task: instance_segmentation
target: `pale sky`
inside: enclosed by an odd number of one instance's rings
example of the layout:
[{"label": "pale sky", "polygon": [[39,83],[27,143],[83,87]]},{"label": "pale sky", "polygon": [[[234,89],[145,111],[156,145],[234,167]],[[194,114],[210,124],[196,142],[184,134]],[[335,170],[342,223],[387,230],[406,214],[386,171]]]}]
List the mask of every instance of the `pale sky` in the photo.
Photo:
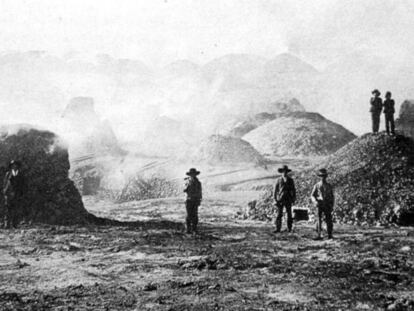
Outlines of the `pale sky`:
[{"label": "pale sky", "polygon": [[271,58],[280,53],[290,50],[317,63],[324,62],[325,58],[364,45],[382,46],[385,42],[398,40],[398,50],[404,53],[414,50],[414,43],[410,43],[414,33],[414,20],[413,1],[407,0],[289,0],[122,0],[118,1],[110,0],[0,0],[0,43],[3,50],[43,50],[60,55],[74,51],[92,54],[107,53],[116,57],[139,59],[151,65],[164,64],[179,59],[189,59],[200,64],[228,53],[251,53]]}]

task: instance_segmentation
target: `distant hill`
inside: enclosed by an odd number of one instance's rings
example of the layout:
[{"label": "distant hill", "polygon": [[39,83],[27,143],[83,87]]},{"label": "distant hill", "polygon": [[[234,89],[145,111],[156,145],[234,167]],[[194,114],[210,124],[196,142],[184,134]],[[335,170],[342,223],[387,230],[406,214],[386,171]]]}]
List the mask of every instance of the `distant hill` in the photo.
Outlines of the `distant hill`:
[{"label": "distant hill", "polygon": [[229,54],[211,61],[204,65],[202,69],[203,76],[208,82],[219,86],[221,90],[232,90],[247,86],[257,85],[262,76],[264,66],[267,60],[265,58],[254,55],[244,54]]},{"label": "distant hill", "polygon": [[282,53],[273,59],[266,62],[264,69],[266,76],[275,76],[293,74],[316,74],[319,72],[313,66],[307,63],[296,56],[288,53]]},{"label": "distant hill", "polygon": [[200,73],[201,67],[195,63],[188,60],[179,60],[169,64],[163,68],[163,73],[170,76],[192,76],[196,75]]},{"label": "distant hill", "polygon": [[281,114],[275,119],[251,131],[242,138],[247,141],[262,154],[268,156],[319,156],[333,153],[356,137],[355,135],[340,125],[329,120],[317,113],[305,112],[294,112],[290,113]]}]

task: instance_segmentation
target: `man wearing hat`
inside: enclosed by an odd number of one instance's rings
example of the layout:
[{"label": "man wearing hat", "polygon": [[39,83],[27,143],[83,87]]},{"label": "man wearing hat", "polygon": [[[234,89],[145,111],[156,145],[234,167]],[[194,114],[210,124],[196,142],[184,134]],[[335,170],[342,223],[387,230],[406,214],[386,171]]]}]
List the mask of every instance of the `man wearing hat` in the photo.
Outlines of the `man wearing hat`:
[{"label": "man wearing hat", "polygon": [[372,120],[372,128],[374,134],[378,133],[380,124],[380,117],[383,105],[382,100],[379,96],[382,94],[376,89],[371,92],[375,96],[371,98],[370,103],[370,109]]},{"label": "man wearing hat", "polygon": [[198,221],[198,208],[201,202],[202,198],[202,188],[200,180],[196,177],[201,173],[194,168],[192,168],[185,174],[190,177],[185,178],[186,183],[185,184],[184,193],[185,191],[187,196],[186,203],[186,212],[187,210],[186,225],[187,233],[196,233],[197,229]]},{"label": "man wearing hat", "polygon": [[286,209],[287,217],[287,223],[288,231],[291,232],[293,219],[292,218],[292,205],[296,199],[296,191],[294,182],[292,178],[287,174],[291,171],[286,164],[283,167],[278,169],[278,173],[282,173],[282,176],[277,179],[274,190],[274,198],[276,203],[277,211],[277,215],[275,223],[276,227],[275,234],[281,231],[283,212],[284,208]]},{"label": "man wearing hat", "polygon": [[311,194],[311,198],[317,208],[318,221],[317,226],[318,235],[318,239],[322,238],[321,234],[322,228],[322,218],[324,214],[327,227],[328,238],[332,240],[333,223],[332,219],[332,215],[334,204],[334,193],[332,185],[327,182],[327,178],[328,174],[326,169],[322,168],[317,172],[317,176],[321,177],[321,180],[314,186]]},{"label": "man wearing hat", "polygon": [[385,97],[387,99],[385,99],[383,104],[384,110],[383,110],[385,118],[386,131],[389,136],[390,134],[390,128],[391,130],[391,135],[395,135],[395,126],[394,119],[395,107],[395,103],[393,99],[391,98],[392,96],[391,92],[387,91]]},{"label": "man wearing hat", "polygon": [[6,228],[15,227],[18,225],[19,217],[25,217],[28,215],[18,215],[24,213],[21,204],[21,199],[25,191],[25,180],[23,175],[20,170],[21,168],[21,162],[13,160],[9,163],[9,169],[6,174],[4,179],[3,188],[3,192],[6,212],[5,214],[4,225]]}]

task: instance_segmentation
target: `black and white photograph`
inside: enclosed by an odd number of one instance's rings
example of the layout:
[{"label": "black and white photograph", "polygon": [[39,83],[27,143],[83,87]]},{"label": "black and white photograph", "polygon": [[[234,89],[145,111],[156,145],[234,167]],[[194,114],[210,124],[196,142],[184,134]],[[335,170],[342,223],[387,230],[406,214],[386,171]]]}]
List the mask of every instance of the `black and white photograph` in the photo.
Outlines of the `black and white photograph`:
[{"label": "black and white photograph", "polygon": [[0,311],[124,311],[235,311],[239,310],[324,311],[414,311],[414,0],[0,0]]}]

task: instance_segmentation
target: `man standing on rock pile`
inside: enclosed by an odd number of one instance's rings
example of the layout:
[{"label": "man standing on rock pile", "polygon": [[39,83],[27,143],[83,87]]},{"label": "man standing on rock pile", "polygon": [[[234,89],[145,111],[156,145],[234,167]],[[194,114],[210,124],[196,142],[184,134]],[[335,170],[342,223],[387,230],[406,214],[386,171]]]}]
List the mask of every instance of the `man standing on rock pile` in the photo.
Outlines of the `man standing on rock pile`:
[{"label": "man standing on rock pile", "polygon": [[390,134],[390,128],[391,130],[391,135],[395,135],[394,112],[395,114],[395,103],[393,99],[391,99],[392,94],[390,93],[392,92],[387,91],[385,97],[387,99],[385,99],[383,104],[384,110],[383,110],[385,118],[386,131],[389,136]]},{"label": "man standing on rock pile", "polygon": [[379,96],[382,94],[376,89],[371,92],[375,96],[371,98],[370,103],[370,109],[372,120],[372,129],[374,134],[377,134],[379,130],[380,122],[380,117],[383,105],[382,100]]},{"label": "man standing on rock pile", "polygon": [[323,168],[318,171],[317,176],[321,177],[321,181],[318,182],[314,187],[311,194],[311,198],[315,205],[317,209],[318,222],[317,225],[318,236],[317,239],[322,239],[321,230],[322,232],[322,219],[324,214],[326,223],[327,226],[328,238],[332,239],[333,224],[332,215],[334,204],[334,194],[333,187],[327,182],[327,178],[328,174],[326,169]]},{"label": "man standing on rock pile", "polygon": [[186,203],[186,212],[187,210],[186,225],[187,233],[197,233],[198,217],[198,208],[201,202],[202,198],[202,187],[200,182],[196,176],[201,173],[194,168],[192,168],[185,174],[190,177],[185,178],[186,184],[185,183],[184,193],[185,191],[187,196]]},{"label": "man standing on rock pile", "polygon": [[276,203],[277,211],[277,216],[275,221],[276,229],[273,233],[278,233],[281,231],[283,212],[284,208],[286,209],[287,217],[287,223],[288,231],[291,232],[293,219],[292,218],[292,206],[296,199],[296,191],[294,182],[292,178],[287,174],[292,171],[285,164],[283,167],[278,169],[278,172],[283,174],[277,181],[274,190],[274,198]]},{"label": "man standing on rock pile", "polygon": [[21,166],[21,162],[12,160],[9,164],[9,169],[6,174],[4,180],[3,189],[5,212],[4,226],[6,228],[17,227],[18,221],[27,216],[24,212],[21,200],[24,194],[25,190],[25,180],[23,175],[20,170]]}]

